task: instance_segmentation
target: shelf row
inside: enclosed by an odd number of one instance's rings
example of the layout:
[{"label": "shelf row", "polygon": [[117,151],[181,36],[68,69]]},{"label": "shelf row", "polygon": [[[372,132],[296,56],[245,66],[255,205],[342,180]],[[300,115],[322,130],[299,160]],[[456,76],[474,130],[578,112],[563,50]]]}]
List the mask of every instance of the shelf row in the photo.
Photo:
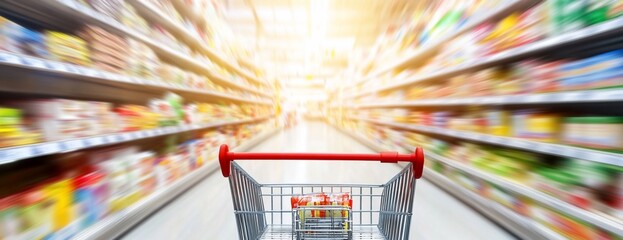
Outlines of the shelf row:
[{"label": "shelf row", "polygon": [[[617,220],[600,214],[579,208],[556,198],[518,183],[490,174],[454,160],[452,160],[429,151],[425,153],[427,160],[434,160],[458,170],[515,193],[529,198],[533,200],[558,211],[563,212],[581,220],[604,229],[620,236],[623,236],[623,222]],[[454,194],[463,193],[459,195],[477,196],[480,202],[487,203],[482,211],[490,211],[494,209],[516,222],[527,226],[546,239],[567,239],[531,220],[514,212],[509,209],[497,203],[476,194],[454,183],[432,169],[426,167],[423,177],[436,183],[442,178],[444,182],[452,183],[455,187],[450,191]],[[360,134],[347,133],[354,138],[377,151],[386,151],[389,149],[382,149]],[[404,148],[407,151],[412,151],[415,147],[403,145],[394,147]],[[523,236],[527,238],[534,238],[534,236]],[[514,213],[509,215],[508,213]]]},{"label": "shelf row", "polygon": [[471,132],[454,130],[436,127],[397,123],[353,117],[349,119],[369,122],[371,123],[403,129],[432,134],[436,134],[451,137],[496,145],[542,153],[591,161],[618,166],[623,166],[623,154],[619,154],[600,151],[558,144],[546,143],[509,137],[505,137]]},{"label": "shelf row", "polygon": [[233,87],[265,96],[270,98],[270,95],[263,92],[252,89],[251,87],[229,81],[215,73],[206,67],[207,63],[193,58],[170,47],[165,44],[156,41],[152,38],[117,21],[73,0],[51,0],[49,1],[38,1],[37,4],[52,11],[56,10],[59,15],[74,19],[80,19],[87,23],[99,26],[108,31],[133,38],[147,45],[157,53],[177,63],[181,66],[191,67],[193,69],[204,74],[212,80],[219,84]]},{"label": "shelf row", "polygon": [[[206,177],[219,169],[219,165],[217,160],[211,160],[204,165],[173,183],[165,188],[160,189],[129,207],[113,214],[77,234],[72,239],[78,240],[97,239],[114,239],[120,236],[147,217],[160,209],[169,202]],[[274,129],[265,131],[235,147],[232,151],[246,151],[280,130],[279,127]]]},{"label": "shelf row", "polygon": [[524,9],[526,9],[542,1],[543,0],[519,0],[517,1],[509,1],[505,4],[500,6],[493,10],[487,12],[463,25],[461,28],[442,37],[438,40],[428,45],[424,45],[406,56],[374,72],[351,85],[354,86],[380,76],[395,69],[403,68],[410,63],[426,57],[430,54],[437,50],[449,41],[466,32],[480,25],[493,19],[508,15],[513,12]]},{"label": "shelf row", "polygon": [[75,77],[92,81],[98,81],[104,83],[119,83],[130,84],[135,86],[150,87],[174,91],[191,93],[204,95],[207,97],[211,97],[242,102],[266,105],[270,105],[270,101],[264,101],[251,98],[247,96],[237,96],[230,93],[225,93],[214,91],[204,90],[200,90],[163,81],[128,76],[77,65],[39,58],[1,51],[0,52],[0,65],[18,68],[22,70],[36,71],[66,76]]},{"label": "shelf row", "polygon": [[[449,106],[472,105],[517,105],[540,104],[586,103],[607,102],[618,102],[623,101],[623,89],[607,89],[605,90],[593,90],[547,93],[507,95],[497,96],[472,97],[462,98],[449,98],[429,99],[406,101],[390,101],[384,102],[381,100],[371,103],[351,104],[343,105],[344,108],[379,108],[402,107],[433,106]],[[336,108],[341,107],[338,105],[332,105],[331,108]]]},{"label": "shelf row", "polygon": [[618,18],[609,21],[591,26],[578,30],[545,39],[532,43],[506,50],[501,52],[481,59],[477,61],[468,61],[445,70],[427,74],[418,74],[401,81],[384,86],[375,88],[365,91],[347,96],[344,98],[355,98],[375,93],[394,89],[420,82],[445,78],[476,70],[483,69],[500,64],[510,62],[562,46],[571,44],[582,41],[586,41],[597,38],[604,35],[620,32],[623,28],[623,18]]},{"label": "shelf row", "polygon": [[426,170],[426,179],[443,188],[454,196],[474,206],[480,211],[485,213],[498,221],[504,221],[506,226],[518,226],[516,231],[514,232],[526,239],[540,239],[538,238],[553,240],[566,240],[566,238],[540,224],[533,220],[519,214],[496,202],[481,196],[476,193],[466,189],[442,175],[428,168]]},{"label": "shelf row", "polygon": [[233,121],[220,121],[212,123],[199,125],[195,124],[189,124],[177,126],[164,127],[138,131],[117,133],[90,137],[32,144],[20,146],[4,148],[0,148],[0,165],[9,163],[24,159],[32,158],[42,156],[73,151],[90,148],[116,144],[143,139],[198,130],[218,127],[230,125],[235,125],[256,122],[272,118],[271,116]]},{"label": "shelf row", "polygon": [[[443,188],[453,195],[475,207],[481,212],[501,223],[506,227],[513,229],[515,233],[526,239],[567,239],[531,219],[520,215],[514,212],[498,203],[483,197],[469,190],[464,188],[431,169],[425,166],[423,177],[428,180]],[[338,127],[337,128],[341,131],[357,140],[357,141],[378,152],[391,150],[396,151],[396,149],[386,149],[379,146],[361,134],[356,134]],[[429,161],[430,152],[425,152],[425,155]],[[411,148],[406,151],[412,151]],[[399,148],[402,146],[395,146]]]},{"label": "shelf row", "polygon": [[171,19],[171,18],[161,11],[151,3],[145,0],[134,0],[134,6],[138,9],[144,12],[148,16],[148,20],[163,24],[166,28],[175,32],[180,36],[185,39],[185,42],[190,43],[194,48],[199,49],[211,59],[217,62],[219,65],[224,66],[240,75],[257,83],[265,85],[265,82],[251,75],[251,74],[225,59],[222,55],[207,47],[200,39],[189,32],[182,26]]},{"label": "shelf row", "polygon": [[[515,182],[508,180],[499,177],[474,168],[454,160],[449,159],[430,152],[430,151],[426,153],[427,157],[431,158],[453,168],[477,177],[481,179],[523,196],[525,196],[538,202],[545,205],[578,218],[616,234],[623,236],[623,223],[614,219],[576,207],[570,204],[556,198]],[[427,172],[428,173],[432,172],[432,170]]]}]

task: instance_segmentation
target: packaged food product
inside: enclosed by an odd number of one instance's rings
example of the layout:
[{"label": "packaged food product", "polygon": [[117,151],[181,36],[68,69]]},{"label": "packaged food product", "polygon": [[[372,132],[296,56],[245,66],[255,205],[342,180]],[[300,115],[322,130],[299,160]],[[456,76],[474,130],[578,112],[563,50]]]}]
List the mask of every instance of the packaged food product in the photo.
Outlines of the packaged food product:
[{"label": "packaged food product", "polygon": [[74,191],[73,196],[73,201],[76,207],[77,215],[81,217],[79,218],[80,224],[80,229],[83,229],[95,223],[100,219],[103,218],[108,211],[107,197],[108,198],[107,186],[105,182],[105,175],[99,172],[92,172],[75,177],[72,182]]},{"label": "packaged food product", "polygon": [[5,239],[10,239],[17,238],[22,229],[19,212],[20,210],[18,202],[19,200],[18,195],[11,195],[0,199],[0,238]]},{"label": "packaged food product", "polygon": [[24,28],[21,26],[1,16],[0,17],[0,49],[5,51],[17,53],[21,53],[20,46],[19,38],[20,38]]},{"label": "packaged food product", "polygon": [[33,31],[25,28],[21,28],[22,32],[18,40],[20,48],[19,52],[25,54],[42,58],[50,58],[46,45],[46,40],[44,35],[36,31]]},{"label": "packaged food product", "polygon": [[512,119],[513,123],[512,129],[514,137],[527,138],[547,142],[554,142],[558,139],[557,135],[560,128],[560,118],[557,114],[547,113],[536,110],[520,110],[513,113]]},{"label": "packaged food product", "polygon": [[548,2],[550,9],[550,21],[552,24],[550,31],[554,34],[558,34],[580,29],[587,25],[586,20],[584,16],[586,12],[587,1],[583,0],[575,1],[577,0],[553,0]]},{"label": "packaged food product", "polygon": [[51,55],[55,60],[62,61],[79,65],[91,65],[90,53],[86,42],[82,39],[75,36],[69,35],[64,33],[53,31],[46,31],[47,48]]},{"label": "packaged food product", "polygon": [[621,134],[623,131],[623,117],[597,116],[593,116],[589,117],[570,117],[564,118],[563,131],[563,142],[570,144],[610,151],[619,151],[623,149],[623,135]]},{"label": "packaged food product", "polygon": [[578,239],[595,239],[600,234],[594,227],[587,223],[583,222],[576,218],[571,217],[563,213],[557,212],[539,205],[532,205],[530,215],[540,223],[550,228],[561,235],[571,238]]},{"label": "packaged food product", "polygon": [[623,67],[623,50],[616,50],[591,57],[566,63],[560,66],[560,77],[559,81],[560,87],[564,90],[594,89],[599,88],[615,87],[623,85],[623,74],[621,70]]},{"label": "packaged food product", "polygon": [[595,24],[603,22],[620,16],[623,11],[623,2],[616,0],[587,0],[587,4],[586,13],[584,17],[587,24]]},{"label": "packaged food product", "polygon": [[54,231],[60,230],[75,220],[77,215],[75,207],[73,205],[72,187],[70,179],[63,179],[56,181],[49,184],[43,188],[43,192],[46,198],[53,202],[52,206],[53,216],[53,227]]},{"label": "packaged food product", "polygon": [[489,134],[503,136],[509,136],[511,132],[511,126],[510,115],[508,111],[493,109],[495,110],[489,110],[485,113],[487,120],[487,133]]},{"label": "packaged food product", "polygon": [[80,31],[79,36],[88,42],[92,60],[94,66],[106,71],[115,72],[119,73],[124,71],[127,66],[127,56],[128,45],[124,38],[115,35],[108,32],[101,28],[95,26],[87,25]]},{"label": "packaged food product", "polygon": [[[293,196],[291,199],[292,208],[294,209],[299,207],[310,206],[344,206],[352,209],[352,201],[348,193],[313,193],[297,196]],[[343,217],[348,217],[348,211],[344,210],[324,210],[320,207],[309,210],[305,210],[303,209],[299,210],[299,214],[302,219],[309,218]]]}]

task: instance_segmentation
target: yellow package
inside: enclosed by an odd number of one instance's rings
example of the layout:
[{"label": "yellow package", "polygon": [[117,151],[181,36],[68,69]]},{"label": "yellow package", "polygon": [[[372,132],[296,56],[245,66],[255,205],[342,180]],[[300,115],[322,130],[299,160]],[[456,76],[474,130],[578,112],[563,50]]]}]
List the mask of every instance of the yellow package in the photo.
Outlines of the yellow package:
[{"label": "yellow package", "polygon": [[53,203],[51,207],[53,214],[53,229],[56,231],[61,229],[66,226],[72,222],[76,219],[76,209],[73,205],[72,200],[72,190],[71,183],[69,179],[65,179],[53,183],[45,187],[44,187],[43,191],[46,196],[46,199],[50,199]]}]

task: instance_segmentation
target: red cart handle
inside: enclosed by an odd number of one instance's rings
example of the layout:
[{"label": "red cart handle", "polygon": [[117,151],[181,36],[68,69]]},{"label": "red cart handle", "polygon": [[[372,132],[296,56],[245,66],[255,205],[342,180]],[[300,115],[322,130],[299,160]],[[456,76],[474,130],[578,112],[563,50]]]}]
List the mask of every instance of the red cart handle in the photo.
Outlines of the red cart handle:
[{"label": "red cart handle", "polygon": [[424,156],[422,148],[418,147],[412,154],[400,154],[396,152],[383,152],[376,154],[351,154],[329,153],[259,153],[237,152],[229,152],[229,148],[226,144],[220,145],[219,160],[222,173],[224,177],[229,177],[230,173],[230,162],[234,160],[331,160],[342,161],[346,160],[353,161],[379,161],[383,163],[412,162],[414,177],[418,179],[422,176],[424,164]]}]

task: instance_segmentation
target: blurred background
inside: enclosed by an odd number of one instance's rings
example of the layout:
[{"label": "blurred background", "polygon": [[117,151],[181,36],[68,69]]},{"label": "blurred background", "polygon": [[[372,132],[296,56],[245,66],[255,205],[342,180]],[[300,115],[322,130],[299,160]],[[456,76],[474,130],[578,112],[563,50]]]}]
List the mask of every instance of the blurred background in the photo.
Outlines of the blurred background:
[{"label": "blurred background", "polygon": [[[217,159],[220,144],[228,144],[233,151],[288,152],[337,152],[364,153],[384,151],[412,152],[415,147],[424,147],[426,161],[424,175],[416,187],[410,239],[623,239],[623,62],[623,0],[5,0],[0,5],[0,239],[239,239],[241,220],[235,216],[228,179],[221,176]],[[273,183],[385,183],[402,168],[394,165],[267,161],[241,164],[251,176]],[[280,239],[294,239],[283,234]]]}]

